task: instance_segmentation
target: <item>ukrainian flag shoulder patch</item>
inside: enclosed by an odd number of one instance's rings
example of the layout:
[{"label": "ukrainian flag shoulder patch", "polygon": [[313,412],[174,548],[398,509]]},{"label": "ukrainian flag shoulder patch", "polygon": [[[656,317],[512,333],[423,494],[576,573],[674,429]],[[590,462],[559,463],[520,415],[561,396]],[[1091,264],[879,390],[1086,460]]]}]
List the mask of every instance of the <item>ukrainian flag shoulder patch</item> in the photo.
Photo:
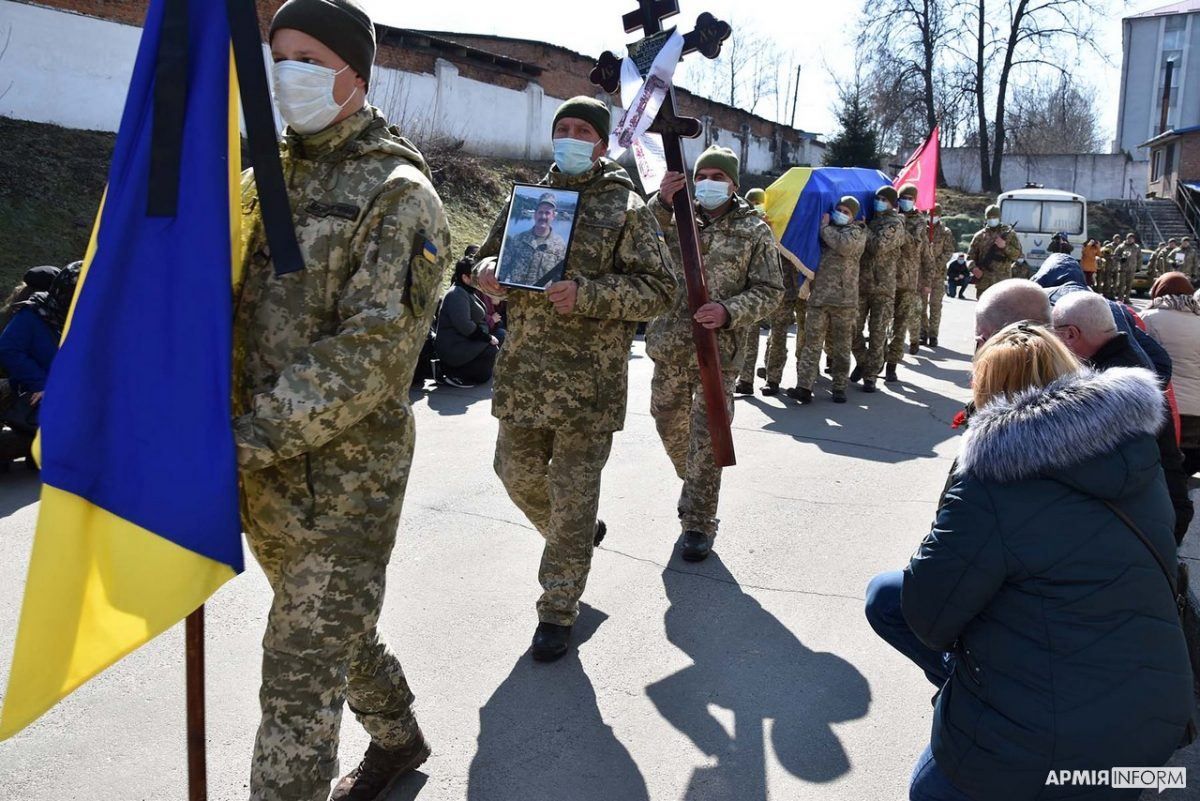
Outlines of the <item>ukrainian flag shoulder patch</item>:
[{"label": "ukrainian flag shoulder patch", "polygon": [[436,263],[438,255],[438,248],[429,239],[424,239],[422,249],[422,255],[429,263]]}]

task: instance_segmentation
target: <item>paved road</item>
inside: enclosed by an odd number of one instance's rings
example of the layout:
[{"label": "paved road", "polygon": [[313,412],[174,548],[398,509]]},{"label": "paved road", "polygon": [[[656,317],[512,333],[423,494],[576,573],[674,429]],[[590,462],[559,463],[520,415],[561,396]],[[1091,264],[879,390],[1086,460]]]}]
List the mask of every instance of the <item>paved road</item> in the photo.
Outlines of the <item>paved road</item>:
[{"label": "paved road", "polygon": [[[485,392],[437,388],[416,401],[419,441],[381,628],[405,663],[435,755],[393,798],[427,801],[745,801],[789,799],[903,799],[911,765],[929,737],[931,691],[918,671],[876,639],[862,616],[863,590],[872,574],[903,565],[926,530],[958,442],[949,424],[966,397],[973,302],[948,301],[941,350],[907,358],[899,384],[870,397],[852,390],[851,404],[834,406],[823,383],[812,407],[761,397],[738,400],[735,420],[739,465],[726,473],[717,556],[696,567],[671,558],[677,527],[673,508],[679,487],[648,415],[651,364],[638,343],[631,364],[630,412],[606,470],[601,510],[610,532],[596,559],[576,637],[579,649],[555,665],[533,664],[525,652],[535,621],[539,538],[508,500],[490,467],[496,427]],[[183,799],[185,782],[182,632],[179,626],[86,685],[27,731],[0,746],[0,798],[27,801]],[[244,799],[256,722],[259,646],[269,600],[263,575],[253,565],[209,603],[208,676],[211,799]],[[0,676],[6,674],[35,517],[36,481],[16,473],[0,480]],[[367,739],[347,715],[342,744],[343,768],[353,766]]]}]

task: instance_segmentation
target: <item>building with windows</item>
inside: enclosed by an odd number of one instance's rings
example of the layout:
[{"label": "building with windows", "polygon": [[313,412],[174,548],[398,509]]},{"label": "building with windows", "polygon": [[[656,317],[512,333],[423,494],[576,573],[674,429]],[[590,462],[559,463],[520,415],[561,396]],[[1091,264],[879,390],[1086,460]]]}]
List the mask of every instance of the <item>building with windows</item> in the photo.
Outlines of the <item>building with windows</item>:
[{"label": "building with windows", "polygon": [[1152,152],[1143,145],[1165,131],[1160,121],[1168,62],[1174,63],[1165,130],[1180,130],[1200,124],[1200,0],[1184,0],[1123,19],[1123,55],[1119,113],[1114,153],[1127,152],[1135,161],[1150,161]]}]

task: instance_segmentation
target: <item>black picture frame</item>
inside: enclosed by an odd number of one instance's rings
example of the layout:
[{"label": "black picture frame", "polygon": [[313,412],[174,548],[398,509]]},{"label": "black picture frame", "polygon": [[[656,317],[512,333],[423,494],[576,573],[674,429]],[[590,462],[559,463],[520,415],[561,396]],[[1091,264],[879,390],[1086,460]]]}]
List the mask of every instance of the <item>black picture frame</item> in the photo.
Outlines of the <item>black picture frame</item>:
[{"label": "black picture frame", "polygon": [[[497,262],[497,280],[503,287],[543,292],[547,286],[563,278],[577,223],[581,195],[578,191],[531,184],[515,183],[512,188],[506,221]],[[540,243],[535,231],[539,223],[539,216],[545,213],[542,206],[551,206],[552,217],[549,222],[549,232]]]}]

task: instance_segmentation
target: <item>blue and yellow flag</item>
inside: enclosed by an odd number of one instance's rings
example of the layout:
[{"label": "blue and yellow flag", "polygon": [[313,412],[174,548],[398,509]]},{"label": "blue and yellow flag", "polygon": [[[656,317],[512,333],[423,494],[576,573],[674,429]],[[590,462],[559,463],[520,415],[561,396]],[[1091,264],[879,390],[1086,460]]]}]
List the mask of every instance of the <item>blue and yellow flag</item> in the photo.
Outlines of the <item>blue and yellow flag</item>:
[{"label": "blue and yellow flag", "polygon": [[[231,424],[231,278],[237,231],[239,148],[236,81],[230,63],[230,37],[224,3],[151,0],[103,199],[66,331],[47,386],[41,412],[40,457],[44,486],[13,661],[0,724],[0,740],[16,733],[93,676],[185,617],[242,568],[235,447]],[[150,202],[151,186],[167,175],[170,217]],[[159,48],[165,38],[187,51],[164,70]],[[163,166],[163,143],[175,130],[174,160]],[[165,88],[174,88],[174,106],[164,107]]]}]

